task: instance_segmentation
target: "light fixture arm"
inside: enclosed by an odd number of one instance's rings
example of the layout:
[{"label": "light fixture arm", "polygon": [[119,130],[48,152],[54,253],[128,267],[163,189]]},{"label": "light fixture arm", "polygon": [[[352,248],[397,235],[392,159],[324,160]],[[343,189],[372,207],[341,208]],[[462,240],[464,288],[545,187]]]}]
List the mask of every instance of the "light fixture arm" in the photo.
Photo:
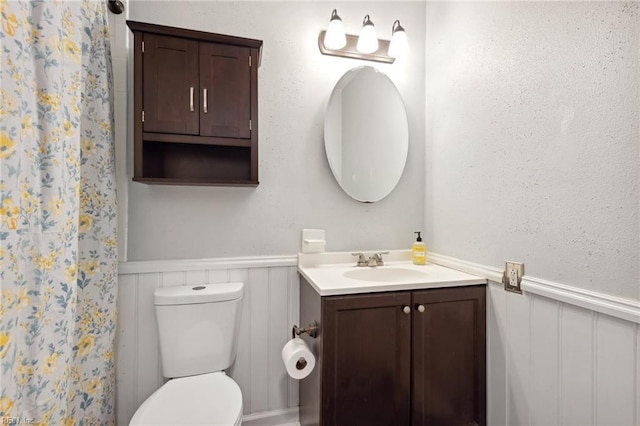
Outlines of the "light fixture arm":
[{"label": "light fixture arm", "polygon": [[405,31],[403,27],[400,25],[400,21],[398,20],[397,20],[393,23],[392,28],[392,36],[395,32],[400,31]]}]

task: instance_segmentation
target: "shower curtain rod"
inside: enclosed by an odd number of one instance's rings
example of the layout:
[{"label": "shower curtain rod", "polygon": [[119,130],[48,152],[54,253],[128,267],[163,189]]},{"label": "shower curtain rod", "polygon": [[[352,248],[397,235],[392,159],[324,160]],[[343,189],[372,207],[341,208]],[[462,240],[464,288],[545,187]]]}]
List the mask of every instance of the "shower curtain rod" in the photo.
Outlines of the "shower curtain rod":
[{"label": "shower curtain rod", "polygon": [[124,4],[119,0],[108,0],[108,7],[111,12],[115,14],[121,14],[124,10]]}]

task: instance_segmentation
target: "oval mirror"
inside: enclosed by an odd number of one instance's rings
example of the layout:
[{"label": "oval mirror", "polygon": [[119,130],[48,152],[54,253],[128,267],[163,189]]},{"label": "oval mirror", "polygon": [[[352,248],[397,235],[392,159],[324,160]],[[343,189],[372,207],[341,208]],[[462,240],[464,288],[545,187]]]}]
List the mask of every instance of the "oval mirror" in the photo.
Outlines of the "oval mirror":
[{"label": "oval mirror", "polygon": [[396,187],[404,170],[408,151],[408,123],[405,107],[399,92],[388,76],[372,67],[362,66],[351,70],[344,74],[334,88],[328,103],[324,125],[325,150],[333,175],[343,190],[354,199],[363,202],[376,202],[387,196]]}]

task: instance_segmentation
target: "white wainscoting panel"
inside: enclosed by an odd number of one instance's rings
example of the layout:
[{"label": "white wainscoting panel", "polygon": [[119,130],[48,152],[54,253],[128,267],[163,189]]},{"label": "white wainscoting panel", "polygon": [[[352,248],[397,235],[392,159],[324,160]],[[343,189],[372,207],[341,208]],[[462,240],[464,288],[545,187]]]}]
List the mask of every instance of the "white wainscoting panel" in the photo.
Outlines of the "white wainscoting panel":
[{"label": "white wainscoting panel", "polygon": [[130,262],[121,264],[119,276],[117,361],[117,425],[127,425],[136,409],[146,398],[163,384],[153,297],[154,290],[161,287],[242,281],[246,285],[242,311],[237,358],[229,373],[239,385],[243,393],[244,413],[250,424],[278,424],[279,420],[297,421],[298,383],[287,375],[280,356],[281,349],[291,336],[291,327],[299,321],[299,285],[295,256],[271,257],[251,259],[245,258],[207,260],[166,262]]},{"label": "white wainscoting panel", "polygon": [[487,325],[488,407],[488,425],[575,425],[640,426],[640,324],[546,297],[525,292],[521,295],[505,292],[501,283],[489,281]]},{"label": "white wainscoting panel", "polygon": [[[487,408],[489,425],[545,425],[601,425],[640,426],[640,323],[638,303],[582,291],[563,285],[525,277],[524,295],[504,292],[498,269],[433,254],[431,259],[445,266],[488,278],[487,343]],[[159,287],[235,281],[243,281],[246,286],[241,322],[237,358],[229,373],[240,386],[243,394],[246,425],[256,426],[275,425],[297,421],[298,382],[288,377],[280,359],[281,348],[290,337],[291,326],[299,320],[299,284],[295,256],[269,257],[163,262],[129,262],[121,265],[119,279],[117,363],[117,420],[119,425],[126,425],[138,406],[163,383],[152,297],[154,290]]]},{"label": "white wainscoting panel", "polygon": [[525,275],[522,280],[523,295],[505,292],[501,283],[502,270],[491,266],[477,264],[432,252],[429,257],[431,262],[486,278],[488,282],[487,339],[487,407],[489,425],[529,425],[533,426],[572,425],[640,426],[640,301],[623,299]]}]

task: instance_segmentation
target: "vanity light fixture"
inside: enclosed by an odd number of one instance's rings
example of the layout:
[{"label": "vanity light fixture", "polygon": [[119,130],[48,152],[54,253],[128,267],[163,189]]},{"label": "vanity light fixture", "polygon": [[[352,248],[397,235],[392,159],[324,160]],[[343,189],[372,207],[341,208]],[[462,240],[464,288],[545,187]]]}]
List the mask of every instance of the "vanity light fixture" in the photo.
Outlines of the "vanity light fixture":
[{"label": "vanity light fixture", "polygon": [[392,26],[392,41],[377,38],[375,27],[368,14],[364,18],[360,36],[345,34],[342,21],[335,8],[331,15],[329,25],[326,31],[321,31],[318,38],[318,44],[320,52],[325,55],[344,57],[365,60],[387,63],[393,63],[396,59],[408,52],[408,43],[405,31],[397,19]]}]

